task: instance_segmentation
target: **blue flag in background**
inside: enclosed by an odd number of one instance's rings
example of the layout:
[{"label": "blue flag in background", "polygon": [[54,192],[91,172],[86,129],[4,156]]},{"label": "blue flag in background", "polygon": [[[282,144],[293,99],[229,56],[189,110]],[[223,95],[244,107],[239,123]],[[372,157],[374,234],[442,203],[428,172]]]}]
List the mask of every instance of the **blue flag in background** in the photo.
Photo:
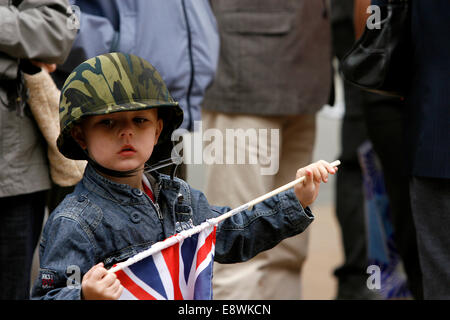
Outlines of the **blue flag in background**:
[{"label": "blue flag in background", "polygon": [[381,272],[381,285],[378,293],[385,299],[403,299],[412,297],[407,285],[407,280],[403,268],[402,263],[394,242],[394,232],[392,224],[389,202],[384,183],[383,172],[370,142],[365,142],[358,150],[359,159],[362,170],[365,201],[366,225],[367,225],[368,263],[379,267]]}]

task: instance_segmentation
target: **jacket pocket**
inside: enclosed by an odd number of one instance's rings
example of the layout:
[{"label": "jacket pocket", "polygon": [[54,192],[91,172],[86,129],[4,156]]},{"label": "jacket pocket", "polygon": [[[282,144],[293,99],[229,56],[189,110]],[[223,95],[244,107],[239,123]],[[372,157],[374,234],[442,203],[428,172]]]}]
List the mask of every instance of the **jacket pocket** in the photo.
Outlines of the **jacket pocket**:
[{"label": "jacket pocket", "polygon": [[222,43],[221,48],[223,56],[239,58],[256,58],[258,62],[262,63],[260,67],[266,68],[272,64],[274,58],[280,55],[290,37],[295,26],[295,22],[296,16],[295,12],[228,12],[223,14],[220,18],[220,28],[222,28],[222,35],[221,39]]},{"label": "jacket pocket", "polygon": [[264,12],[260,13],[254,12],[233,12],[224,14],[221,21],[223,28],[223,30],[229,33],[249,34],[260,35],[267,35],[271,36],[278,35],[282,35],[287,33],[292,29],[294,14],[287,12]]},{"label": "jacket pocket", "polygon": [[229,12],[280,12],[282,11],[287,12],[291,12],[296,10],[304,6],[305,0],[210,0],[213,8],[214,12],[218,12],[222,13]]},{"label": "jacket pocket", "polygon": [[[286,87],[286,76],[292,68],[292,59],[297,53],[297,47],[295,38],[298,15],[296,11],[284,11],[262,12],[224,12],[219,21],[219,28],[222,28],[221,39],[221,56],[216,79],[218,87],[224,90],[230,90],[238,95],[237,99],[246,99],[247,96],[258,97],[262,95],[279,95],[281,91],[272,89]],[[273,96],[271,100],[261,99],[267,101],[272,101],[282,99],[278,96]]]}]

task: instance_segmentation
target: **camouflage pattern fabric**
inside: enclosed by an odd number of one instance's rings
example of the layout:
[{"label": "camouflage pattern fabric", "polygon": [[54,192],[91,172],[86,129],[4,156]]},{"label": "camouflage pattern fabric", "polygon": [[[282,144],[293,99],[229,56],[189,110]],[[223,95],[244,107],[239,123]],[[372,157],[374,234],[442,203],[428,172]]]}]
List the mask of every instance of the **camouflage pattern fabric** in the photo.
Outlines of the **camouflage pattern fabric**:
[{"label": "camouflage pattern fabric", "polygon": [[159,142],[169,140],[173,131],[180,126],[183,120],[183,112],[176,101],[174,101],[159,73],[150,63],[139,57],[131,54],[115,53],[108,53],[87,60],[74,69],[65,82],[61,92],[59,108],[60,120],[60,134],[57,141],[58,148],[62,154],[71,159],[79,160],[86,159],[85,154],[71,136],[70,132],[74,124],[85,116],[107,114],[115,112],[140,110],[144,109],[157,108],[159,117],[163,119],[164,125]]}]

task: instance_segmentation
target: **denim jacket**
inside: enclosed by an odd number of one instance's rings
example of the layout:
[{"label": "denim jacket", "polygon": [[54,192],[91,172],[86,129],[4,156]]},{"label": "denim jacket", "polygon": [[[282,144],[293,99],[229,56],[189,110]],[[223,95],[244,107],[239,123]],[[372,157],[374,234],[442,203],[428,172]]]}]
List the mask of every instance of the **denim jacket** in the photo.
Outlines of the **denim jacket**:
[{"label": "denim jacket", "polygon": [[[154,243],[165,239],[184,229],[188,228],[229,211],[228,207],[210,206],[202,192],[192,188],[183,180],[156,173],[147,175],[155,196],[155,203],[139,189],[132,188],[128,185],[115,183],[98,174],[89,164],[83,178],[72,194],[68,195],[50,216],[45,226],[39,248],[40,262],[39,274],[32,291],[32,299],[80,299],[81,295],[80,283],[83,275],[94,265],[102,261],[107,268],[148,248]],[[294,191],[290,189],[228,219],[218,225],[216,234],[215,261],[222,263],[234,263],[248,260],[260,252],[271,248],[284,239],[304,231],[314,218],[309,208],[303,209],[295,196]]]}]

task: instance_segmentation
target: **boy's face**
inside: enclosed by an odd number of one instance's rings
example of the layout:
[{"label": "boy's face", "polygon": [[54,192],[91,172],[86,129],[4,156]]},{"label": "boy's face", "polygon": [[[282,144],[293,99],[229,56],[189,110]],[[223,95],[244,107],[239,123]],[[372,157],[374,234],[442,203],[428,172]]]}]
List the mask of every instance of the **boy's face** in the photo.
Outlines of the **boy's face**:
[{"label": "boy's face", "polygon": [[119,171],[125,171],[143,167],[145,162],[149,159],[161,133],[163,127],[163,123],[162,119],[158,119],[157,109],[148,109],[146,110],[120,112],[104,115],[90,116],[83,120],[81,124],[74,127],[72,133],[73,138],[78,142],[83,149],[87,149],[89,156],[101,165],[107,168]]}]

